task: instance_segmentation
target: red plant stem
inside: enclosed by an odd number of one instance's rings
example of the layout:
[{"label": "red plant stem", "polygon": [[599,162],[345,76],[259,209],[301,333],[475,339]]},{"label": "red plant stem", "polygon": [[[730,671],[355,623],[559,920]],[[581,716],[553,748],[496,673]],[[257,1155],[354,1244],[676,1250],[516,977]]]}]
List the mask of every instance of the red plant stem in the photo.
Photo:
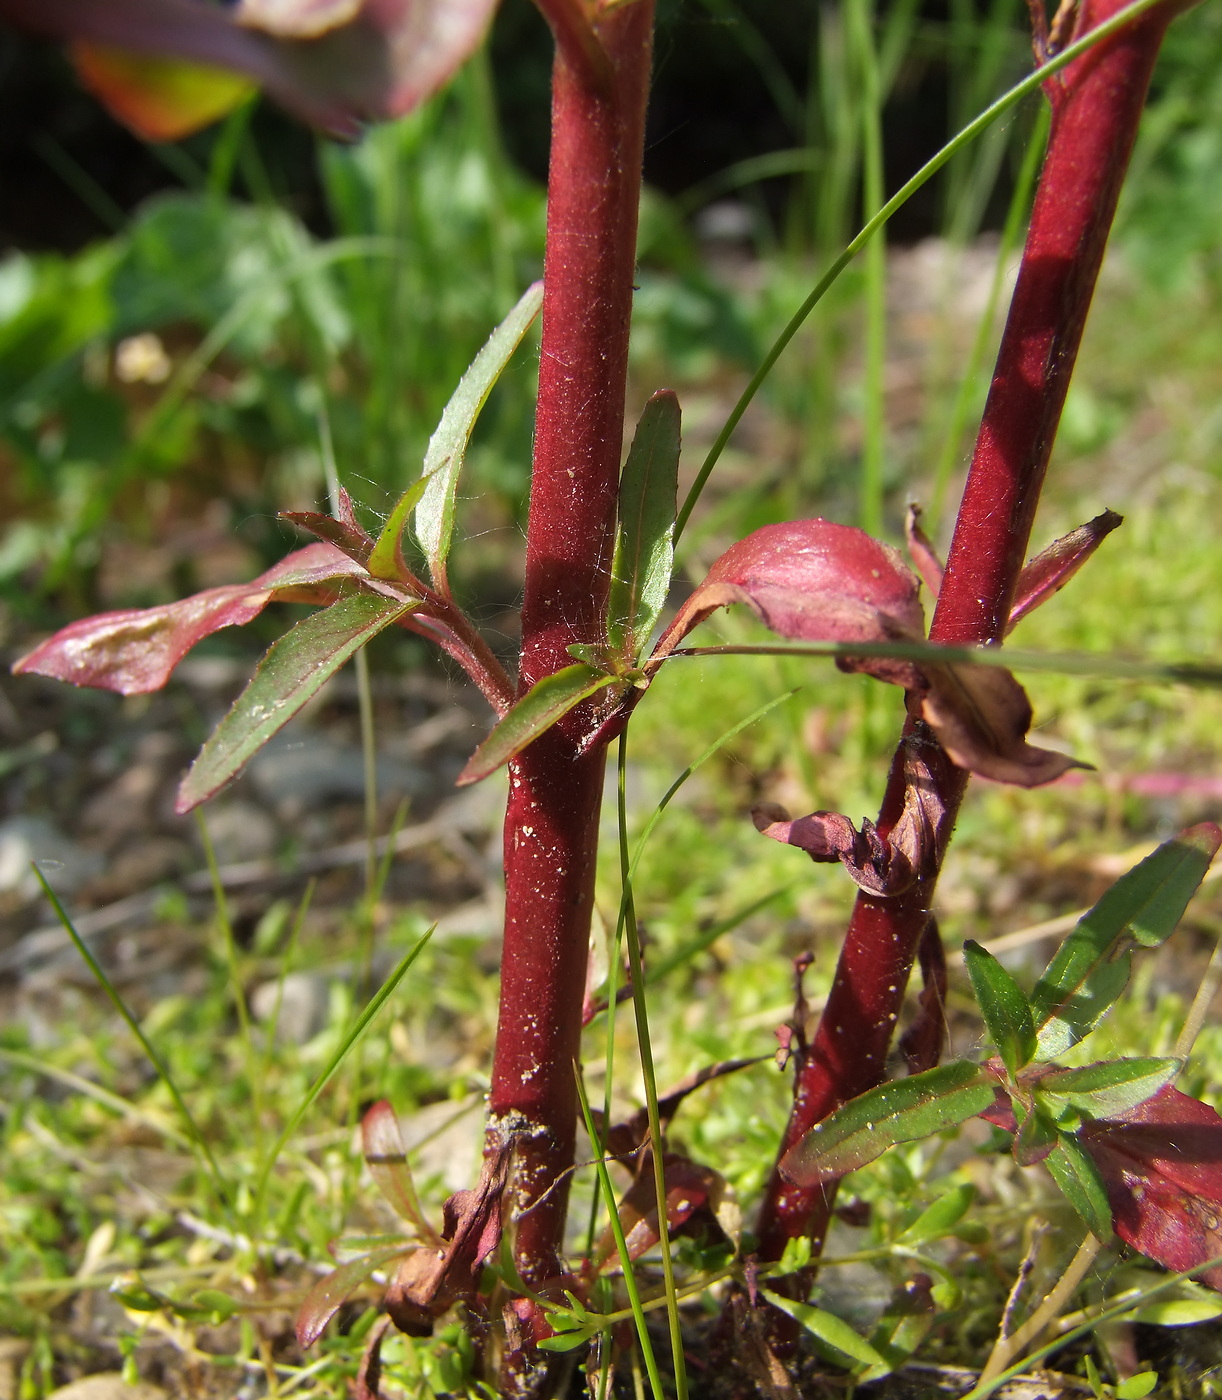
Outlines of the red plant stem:
[{"label": "red plant stem", "polygon": [[[1088,51],[1047,84],[1053,121],[1023,259],[956,525],[930,636],[942,644],[969,645],[1000,642],[1027,547],[1039,495],[1151,74],[1166,26],[1188,5],[1170,0]],[[798,1065],[794,1104],[781,1155],[840,1104],[880,1083],[918,942],[928,919],[936,873],[899,898],[884,900],[858,895],[826,1008],[811,1046]],[[797,1188],[774,1169],[759,1222],[760,1254],[766,1261],[780,1258],[787,1240],[808,1233],[822,1240],[835,1189]],[[966,785],[966,774],[943,759],[933,773],[946,811],[937,842],[939,867]],[[904,777],[900,753],[893,762],[879,824],[887,832],[902,809]],[[1084,0],[1075,38],[1121,9],[1123,0]]]},{"label": "red plant stem", "polygon": [[[571,662],[568,645],[603,641],[621,453],[636,232],[653,19],[652,0],[638,0],[611,13],[597,28],[612,71],[607,84],[596,80],[583,49],[570,59],[561,33],[553,77],[553,140],[550,163],[540,382],[527,542],[520,691]],[[579,756],[575,743],[583,718],[577,713],[535,742],[512,764],[505,830],[506,907],[500,1009],[489,1108],[488,1147],[516,1138],[516,1259],[523,1278],[536,1287],[558,1276],[577,1110],[573,1067],[578,1056],[606,748]]]}]

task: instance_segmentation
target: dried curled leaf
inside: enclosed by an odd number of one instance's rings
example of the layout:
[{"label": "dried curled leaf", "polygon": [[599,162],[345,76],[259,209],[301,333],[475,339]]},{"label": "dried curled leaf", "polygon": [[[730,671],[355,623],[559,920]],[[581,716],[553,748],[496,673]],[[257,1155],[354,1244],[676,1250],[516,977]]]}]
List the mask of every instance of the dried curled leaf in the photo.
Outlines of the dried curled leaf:
[{"label": "dried curled leaf", "polygon": [[1034,746],[1025,741],[1034,715],[1027,694],[1008,669],[984,666],[926,666],[922,668],[928,689],[920,699],[920,713],[952,761],[960,767],[997,782],[1033,787],[1052,781],[1071,768],[1089,767],[1070,756]]},{"label": "dried curled leaf", "polygon": [[182,657],[202,639],[223,628],[248,623],[272,600],[326,603],[334,600],[344,586],[367,577],[364,569],[331,544],[320,543],[298,550],[248,584],[230,585],[209,589],[174,603],[146,609],[129,609],[101,614],[69,624],[12,665],[14,674],[40,674],[78,685],[110,690],[126,696],[160,690]]},{"label": "dried curled leaf", "polygon": [[751,812],[758,831],[777,841],[803,849],[817,862],[840,861],[861,890],[877,897],[890,897],[901,893],[933,868],[938,829],[945,813],[944,804],[921,751],[921,741],[911,736],[905,743],[905,797],[903,813],[885,839],[871,820],[863,820],[860,833],[845,815],[823,810],[795,820],[776,804],[761,804]]}]

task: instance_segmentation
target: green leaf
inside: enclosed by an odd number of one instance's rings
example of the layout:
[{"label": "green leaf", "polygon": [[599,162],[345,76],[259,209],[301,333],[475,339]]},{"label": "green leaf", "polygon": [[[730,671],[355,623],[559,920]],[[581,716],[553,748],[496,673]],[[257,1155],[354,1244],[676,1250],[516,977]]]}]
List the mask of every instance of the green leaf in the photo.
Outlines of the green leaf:
[{"label": "green leaf", "polygon": [[810,1187],[834,1180],[872,1161],[895,1143],[917,1140],[962,1123],[990,1106],[995,1098],[995,1080],[979,1066],[962,1059],[904,1079],[889,1082],[850,1101],[813,1128],[786,1153],[779,1166],[783,1176],[801,1186]]},{"label": "green leaf", "polygon": [[1045,1165],[1056,1183],[1091,1232],[1106,1244],[1113,1238],[1112,1215],[1103,1180],[1092,1158],[1073,1136],[1062,1133],[1056,1146],[1045,1160]]},{"label": "green leaf", "polygon": [[1129,943],[1156,948],[1174,929],[1222,842],[1222,829],[1211,823],[1200,823],[1159,848],[1121,878],[1085,916],[1061,946],[1035,988],[1031,1003],[1038,1036],[1038,1059],[1056,1058],[1091,1031],[1127,984],[1130,964]]},{"label": "green leaf", "polygon": [[407,519],[422,497],[429,483],[429,476],[421,476],[400,498],[387,521],[366,561],[366,566],[370,574],[377,578],[397,582],[402,581],[399,565],[402,558],[401,541]]},{"label": "green leaf", "polygon": [[427,483],[416,508],[415,530],[426,556],[433,582],[442,581],[453,534],[457,485],[474,424],[491,391],[540,310],[543,296],[542,282],[534,283],[488,340],[462,378],[428,444],[421,476]]},{"label": "green leaf", "polygon": [[1151,1098],[1176,1077],[1184,1061],[1175,1058],[1145,1057],[1101,1062],[1080,1068],[1059,1070],[1040,1078],[1035,1087],[1038,1095],[1066,1104],[1095,1118],[1112,1117],[1131,1109]]},{"label": "green leaf", "polygon": [[621,678],[584,664],[564,668],[537,682],[502,718],[472,756],[457,779],[458,785],[470,784],[487,776],[511,759],[582,701],[611,685],[624,684]]},{"label": "green leaf", "polygon": [[946,1192],[923,1211],[897,1238],[896,1243],[909,1247],[916,1247],[926,1242],[944,1237],[959,1222],[970,1207],[976,1196],[976,1188],[968,1183],[963,1183]]},{"label": "green leaf", "polygon": [[[1168,1291],[1145,1302],[1140,1301],[1132,1313],[1126,1314],[1126,1319],[1161,1326],[1185,1326],[1213,1320],[1222,1315],[1222,1299],[1217,1292],[1189,1280],[1183,1280]],[[1158,1282],[1157,1276],[1143,1270],[1143,1275],[1153,1282]]]},{"label": "green leaf", "polygon": [[1117,1384],[1114,1389],[1115,1400],[1142,1400],[1153,1392],[1159,1380],[1157,1371],[1145,1371],[1136,1374]]},{"label": "green leaf", "polygon": [[883,1368],[883,1375],[892,1369],[886,1359],[844,1320],[825,1310],[787,1298],[768,1289],[764,1289],[760,1292],[770,1303],[793,1318],[819,1340],[860,1365]]},{"label": "green leaf", "polygon": [[620,484],[618,525],[608,606],[608,636],[611,648],[632,662],[646,644],[665,603],[671,578],[680,442],[680,407],[674,392],[661,389],[650,398],[642,414],[626,459]]},{"label": "green leaf", "polygon": [[258,666],[254,677],[204,746],[180,787],[175,810],[183,814],[213,795],[314,696],[356,651],[389,625],[416,606],[415,602],[362,592],[346,596],[330,606],[305,618],[270,648]]},{"label": "green leaf", "polygon": [[970,938],[964,945],[964,959],[987,1030],[1012,1079],[1032,1059],[1036,1045],[1035,1029],[1028,1000],[1010,974],[992,954]]}]

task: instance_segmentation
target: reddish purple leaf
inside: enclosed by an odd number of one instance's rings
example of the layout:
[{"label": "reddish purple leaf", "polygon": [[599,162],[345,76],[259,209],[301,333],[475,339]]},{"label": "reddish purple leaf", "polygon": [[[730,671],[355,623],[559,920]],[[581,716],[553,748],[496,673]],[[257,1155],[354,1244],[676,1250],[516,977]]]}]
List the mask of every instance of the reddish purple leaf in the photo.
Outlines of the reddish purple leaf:
[{"label": "reddish purple leaf", "polygon": [[923,582],[930,592],[932,598],[936,601],[940,592],[944,574],[944,565],[933,544],[920,525],[921,507],[915,503],[909,503],[905,520],[905,533],[908,552]]},{"label": "reddish purple leaf", "polygon": [[[717,1172],[678,1154],[668,1154],[663,1158],[668,1231],[672,1234],[680,1232],[696,1215],[702,1213],[715,1225],[715,1211],[725,1189],[725,1181]],[[619,1215],[630,1260],[636,1260],[658,1244],[660,1237],[656,1188],[651,1158],[646,1154],[636,1179],[621,1201]],[[622,1267],[612,1230],[608,1226],[595,1249],[594,1264],[600,1269],[609,1264]]]},{"label": "reddish purple leaf", "polygon": [[920,875],[928,872],[935,857],[936,836],[945,808],[921,751],[922,744],[914,737],[905,741],[905,796],[903,813],[885,839],[872,821],[864,820],[860,833],[844,815],[823,810],[792,821],[777,804],[762,804],[751,812],[757,829],[772,839],[804,849],[816,862],[840,861],[860,888],[877,897],[894,896],[909,888]]},{"label": "reddish purple leaf", "polygon": [[424,1242],[434,1246],[441,1245],[441,1239],[423,1214],[408,1164],[397,1116],[388,1101],[380,1100],[371,1107],[363,1117],[361,1125],[363,1156],[375,1183],[399,1216],[413,1225]]},{"label": "reddish purple leaf", "polygon": [[298,550],[250,583],[213,588],[174,603],[147,609],[127,609],[80,620],[57,632],[13,665],[13,673],[42,674],[77,685],[111,690],[126,696],[161,689],[182,657],[202,639],[223,628],[248,623],[271,601],[329,602],[346,580],[367,578],[365,571],[330,544],[314,544]]},{"label": "reddish purple leaf", "polygon": [[329,542],[362,566],[366,565],[375,543],[356,518],[347,493],[341,487],[339,518],[320,512],[281,512],[280,518],[289,521]]},{"label": "reddish purple leaf", "polygon": [[498,1246],[502,1230],[503,1199],[508,1179],[514,1144],[511,1140],[485,1159],[477,1187],[454,1193],[445,1204],[445,1249],[418,1251],[406,1260],[387,1294],[387,1307],[403,1330],[411,1331],[423,1319],[444,1311],[455,1299],[473,1294],[481,1264]]},{"label": "reddish purple leaf", "polygon": [[1090,558],[1106,536],[1122,523],[1124,518],[1109,509],[1077,529],[1062,537],[1026,564],[1019,576],[1009,618],[1007,631],[1063,587]]},{"label": "reddish purple leaf", "polygon": [[[666,656],[694,628],[718,608],[745,602],[768,627],[783,636],[798,640],[872,643],[898,639],[921,640],[924,635],[923,613],[918,597],[918,582],[896,551],[856,529],[817,518],[763,527],[737,543],[716,561],[703,583],[693,592],[656,648],[654,659]],[[907,662],[873,658],[843,663],[847,667],[906,685],[914,684],[914,668]]]},{"label": "reddish purple leaf", "polygon": [[1001,667],[958,665],[923,667],[929,690],[922,696],[920,712],[953,763],[994,781],[1031,787],[1052,781],[1071,768],[1088,767],[1067,755],[1036,747],[1025,742],[1033,718],[1029,697],[1011,673]]},{"label": "reddish purple leaf", "polygon": [[[1078,1137],[1094,1160],[1106,1185],[1117,1234],[1137,1251],[1175,1271],[1187,1270],[1222,1255],[1222,1120],[1213,1108],[1167,1085],[1158,1094],[1118,1117],[1086,1124]],[[1202,1271],[1201,1278],[1215,1288],[1222,1289],[1221,1265]]]},{"label": "reddish purple leaf", "polygon": [[247,74],[298,116],[339,136],[355,137],[365,122],[404,114],[440,88],[479,44],[495,6],[495,0],[251,0],[232,6],[212,5],[196,0],[9,0],[0,0],[0,17],[53,39],[75,41],[146,55],[178,58]]},{"label": "reddish purple leaf", "polygon": [[386,1263],[406,1253],[406,1245],[399,1244],[378,1250],[342,1265],[323,1277],[309,1290],[297,1314],[296,1331],[299,1343],[304,1349],[312,1345],[341,1306],[371,1275]]}]

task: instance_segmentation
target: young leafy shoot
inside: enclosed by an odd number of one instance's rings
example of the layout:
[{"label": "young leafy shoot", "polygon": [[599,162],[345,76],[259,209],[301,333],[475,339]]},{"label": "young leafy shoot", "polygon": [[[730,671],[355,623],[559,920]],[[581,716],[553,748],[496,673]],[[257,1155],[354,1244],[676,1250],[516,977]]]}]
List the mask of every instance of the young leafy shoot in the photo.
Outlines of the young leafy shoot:
[{"label": "young leafy shoot", "polygon": [[1033,1057],[1036,1046],[1035,1030],[1030,1007],[1026,997],[1009,973],[995,957],[973,939],[964,943],[964,958],[980,1010],[989,1034],[1012,1079]]},{"label": "young leafy shoot", "polygon": [[869,1163],[897,1143],[917,1140],[964,1122],[988,1108],[994,1101],[997,1080],[984,1068],[964,1059],[900,1080],[891,1081],[851,1100],[812,1128],[781,1158],[780,1171],[785,1178],[803,1187],[818,1186],[837,1179]]},{"label": "young leafy shoot", "polygon": [[680,406],[672,390],[658,390],[645,405],[621,477],[618,526],[608,604],[608,642],[613,651],[631,665],[647,642],[667,598],[673,561],[673,540],[680,447]]},{"label": "young leafy shoot", "polygon": [[362,646],[417,605],[412,601],[362,592],[341,599],[333,605],[302,620],[268,650],[249,684],[207,741],[180,787],[175,810],[186,813],[212,796],[240,771],[244,764],[285,725]]},{"label": "young leafy shoot", "polygon": [[458,481],[475,423],[494,386],[541,309],[543,296],[542,282],[533,283],[476,356],[447,405],[427,448],[421,477],[428,482],[415,508],[415,532],[425,554],[434,584],[445,590],[446,564],[453,536]]},{"label": "young leafy shoot", "polygon": [[1131,943],[1150,948],[1159,946],[1173,931],[1222,843],[1222,829],[1213,823],[1200,823],[1167,842],[1118,880],[1085,916],[1061,946],[1037,984],[1030,1002],[1037,1032],[1037,1058],[1052,1060],[1088,1034],[1128,984]]},{"label": "young leafy shoot", "polygon": [[559,670],[537,682],[498,723],[468,761],[457,780],[459,786],[476,782],[488,776],[514,757],[584,700],[613,685],[625,685],[623,678],[587,664],[578,664]]},{"label": "young leafy shoot", "polygon": [[405,562],[402,551],[402,537],[408,519],[420,500],[429,483],[428,476],[422,476],[401,496],[368,556],[367,567],[373,577],[410,586],[416,582]]}]

